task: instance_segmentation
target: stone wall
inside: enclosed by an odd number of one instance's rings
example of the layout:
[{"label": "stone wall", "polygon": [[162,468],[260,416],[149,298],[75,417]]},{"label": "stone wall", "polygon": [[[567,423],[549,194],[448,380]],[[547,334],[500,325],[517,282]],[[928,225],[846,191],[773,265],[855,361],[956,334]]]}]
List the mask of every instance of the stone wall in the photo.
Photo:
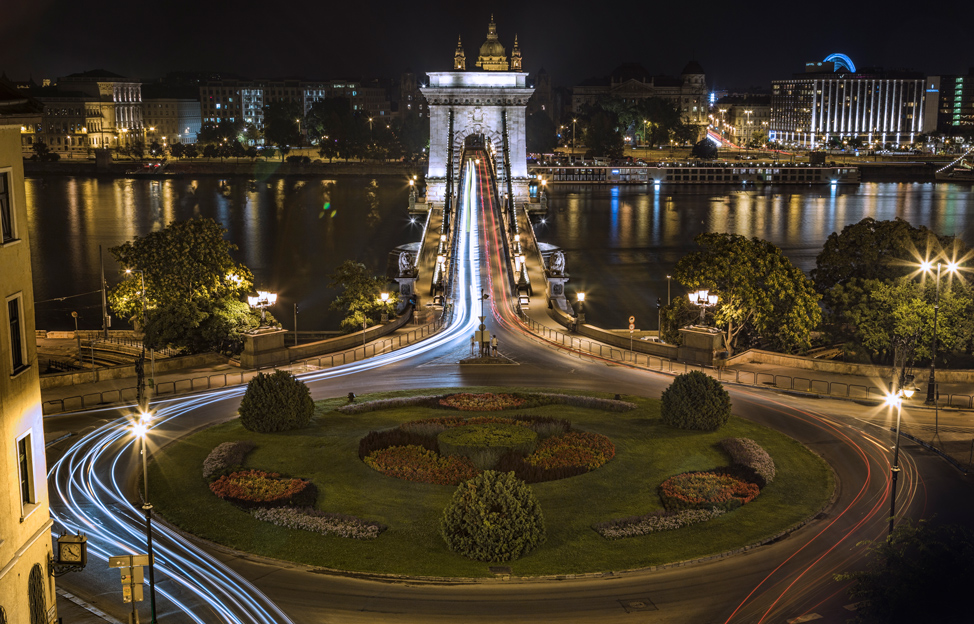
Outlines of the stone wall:
[{"label": "stone wall", "polygon": [[[124,365],[80,371],[42,375],[40,379],[40,386],[42,390],[79,384],[93,383],[106,380],[113,380],[136,377],[135,364]],[[175,370],[222,364],[227,364],[228,357],[214,353],[204,353],[156,360],[154,367],[156,375]],[[146,361],[146,375],[149,375],[149,362]]]},{"label": "stone wall", "polygon": [[[728,366],[752,362],[790,368],[795,368],[819,372],[855,376],[887,378],[891,373],[891,367],[834,361],[784,354],[752,349],[731,357],[727,361]],[[938,382],[949,383],[974,383],[974,370],[955,370],[938,368],[936,372]],[[929,371],[927,367],[917,371]]]}]

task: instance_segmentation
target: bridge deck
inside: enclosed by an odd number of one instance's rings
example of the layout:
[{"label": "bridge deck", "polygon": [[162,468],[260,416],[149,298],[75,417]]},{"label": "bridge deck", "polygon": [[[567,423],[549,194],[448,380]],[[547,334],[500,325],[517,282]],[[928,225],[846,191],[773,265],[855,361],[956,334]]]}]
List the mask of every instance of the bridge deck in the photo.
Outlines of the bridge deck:
[{"label": "bridge deck", "polygon": [[415,292],[418,296],[417,300],[420,308],[425,303],[432,301],[430,294],[434,273],[441,226],[443,215],[443,202],[438,202],[432,210],[428,226],[420,250],[417,264],[418,272],[418,278],[415,284]]}]

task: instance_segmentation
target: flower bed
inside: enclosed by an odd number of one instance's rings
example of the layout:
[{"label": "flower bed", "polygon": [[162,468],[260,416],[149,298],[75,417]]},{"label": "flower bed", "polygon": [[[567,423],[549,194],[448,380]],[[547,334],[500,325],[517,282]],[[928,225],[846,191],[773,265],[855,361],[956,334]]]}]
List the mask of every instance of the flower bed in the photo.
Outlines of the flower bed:
[{"label": "flower bed", "polygon": [[257,519],[290,529],[296,529],[354,539],[369,540],[377,538],[387,527],[381,523],[365,520],[352,516],[318,511],[311,508],[298,509],[289,507],[279,507],[266,509],[260,508],[252,511],[253,516]]},{"label": "flower bed", "polygon": [[613,458],[615,454],[615,448],[611,441],[605,436],[600,434],[587,432],[570,432],[565,434],[548,438],[540,442],[534,452],[526,457],[525,461],[531,465],[546,469],[569,467],[584,467],[588,470],[593,470],[600,467]]},{"label": "flower bed", "polygon": [[457,393],[442,397],[439,401],[440,405],[464,411],[497,411],[519,407],[525,403],[524,399],[511,394],[505,394],[485,393],[481,394]]},{"label": "flower bed", "polygon": [[203,478],[208,479],[218,476],[222,473],[240,467],[247,453],[255,448],[254,443],[249,441],[239,441],[237,442],[224,442],[214,448],[203,462]]},{"label": "flower bed", "polygon": [[[538,407],[546,405],[561,404],[578,407],[618,412],[625,412],[636,408],[636,404],[626,401],[578,395],[539,393],[522,393],[505,395],[463,393],[459,394],[434,396],[398,397],[358,403],[353,403],[335,408],[339,412],[345,414],[358,414],[387,409],[395,409],[407,407],[422,407],[485,411],[492,411],[500,409],[510,409],[510,407],[457,407],[454,403],[461,402],[465,405],[468,400],[472,403],[484,402],[489,403],[497,401],[494,397],[510,397],[522,403],[511,407]],[[452,397],[466,397],[461,399],[456,399]]]},{"label": "flower bed", "polygon": [[721,446],[730,456],[733,462],[753,471],[757,485],[762,488],[767,484],[772,482],[776,473],[775,463],[768,453],[756,442],[747,438],[726,438],[720,442]]},{"label": "flower bed", "polygon": [[709,509],[687,509],[676,512],[656,511],[642,516],[618,519],[599,523],[593,526],[594,530],[607,539],[615,539],[638,536],[660,531],[679,529],[685,526],[710,520],[726,513],[724,509],[717,507],[713,507]]},{"label": "flower bed", "polygon": [[365,463],[381,473],[406,480],[443,485],[456,485],[479,474],[479,470],[466,457],[442,457],[432,451],[417,445],[391,447],[373,452],[364,459]]},{"label": "flower bed", "polygon": [[245,508],[292,506],[313,506],[317,496],[317,488],[308,480],[284,477],[277,473],[270,473],[259,470],[244,470],[222,476],[209,485],[212,492],[220,498]]},{"label": "flower bed", "polygon": [[752,500],[761,492],[756,484],[749,483],[729,475],[712,472],[688,472],[669,478],[659,486],[659,495],[668,511],[679,511],[689,509],[709,509],[713,507],[720,507],[727,511],[733,510]]}]

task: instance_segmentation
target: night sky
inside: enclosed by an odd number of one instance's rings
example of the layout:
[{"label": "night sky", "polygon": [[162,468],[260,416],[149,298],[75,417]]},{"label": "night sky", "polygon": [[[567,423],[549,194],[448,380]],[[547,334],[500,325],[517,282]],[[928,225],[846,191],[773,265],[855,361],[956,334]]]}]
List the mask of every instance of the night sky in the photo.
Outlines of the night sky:
[{"label": "night sky", "polygon": [[510,50],[517,33],[527,72],[545,67],[555,85],[570,86],[586,78],[608,74],[621,62],[639,62],[652,72],[675,75],[694,56],[706,71],[709,86],[719,88],[769,87],[770,80],[802,71],[805,62],[820,60],[833,51],[847,53],[859,67],[911,68],[928,74],[966,73],[974,58],[968,34],[974,11],[969,2],[828,2],[708,1],[542,2],[528,0],[482,4],[468,2],[277,1],[164,0],[152,2],[112,0],[85,3],[74,0],[10,0],[4,4],[0,30],[0,68],[13,80],[51,78],[97,68],[147,80],[173,70],[201,70],[234,73],[255,78],[302,77],[310,79],[396,77],[408,67],[418,72],[451,70],[457,35],[462,35],[469,68],[485,38],[490,14],[494,13],[501,42]]}]

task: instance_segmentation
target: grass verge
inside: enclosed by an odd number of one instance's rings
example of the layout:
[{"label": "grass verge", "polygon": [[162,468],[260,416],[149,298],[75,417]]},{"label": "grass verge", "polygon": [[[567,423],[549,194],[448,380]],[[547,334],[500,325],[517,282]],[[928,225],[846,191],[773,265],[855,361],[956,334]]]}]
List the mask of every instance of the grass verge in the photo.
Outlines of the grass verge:
[{"label": "grass verge", "polygon": [[[310,428],[285,433],[259,434],[245,430],[237,419],[196,433],[156,453],[149,471],[154,486],[153,505],[168,521],[200,537],[244,551],[305,564],[357,571],[452,577],[490,576],[487,564],[465,559],[448,550],[438,533],[439,519],[455,488],[402,481],[374,471],[357,458],[358,441],[371,430],[394,427],[406,421],[458,412],[410,408],[347,416],[333,410],[346,401],[339,398],[318,402]],[[567,574],[638,568],[700,557],[729,550],[772,536],[819,511],[834,489],[833,474],[825,462],[790,437],[734,416],[719,432],[705,433],[675,430],[661,423],[658,400],[625,396],[639,408],[620,413],[556,405],[506,412],[568,418],[575,428],[606,434],[616,446],[616,457],[597,471],[568,479],[532,485],[545,515],[548,538],[544,546],[509,564],[515,575]],[[592,524],[609,519],[643,514],[662,507],[655,488],[668,477],[689,470],[707,470],[730,462],[717,443],[728,436],[755,439],[774,459],[779,475],[752,503],[714,520],[678,530],[608,541],[591,529]],[[319,489],[318,509],[384,522],[390,528],[374,541],[361,541],[280,528],[261,521],[213,496],[201,474],[203,460],[218,443],[251,439],[256,445],[244,465],[311,479]],[[538,392],[519,388],[464,388],[462,392]],[[424,391],[374,394],[361,400],[425,393]]]}]

